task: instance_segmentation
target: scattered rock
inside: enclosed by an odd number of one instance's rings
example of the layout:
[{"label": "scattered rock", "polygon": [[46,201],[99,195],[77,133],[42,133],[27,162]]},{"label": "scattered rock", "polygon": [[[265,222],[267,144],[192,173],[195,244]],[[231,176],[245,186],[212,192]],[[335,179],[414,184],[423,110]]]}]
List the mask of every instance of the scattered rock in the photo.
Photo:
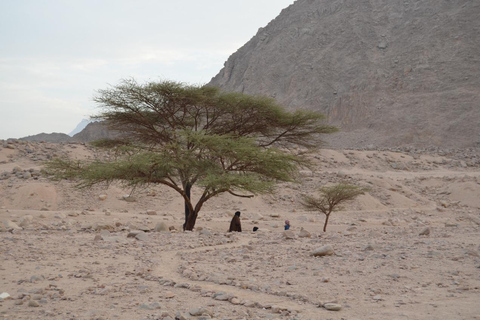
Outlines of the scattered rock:
[{"label": "scattered rock", "polygon": [[30,307],[38,307],[40,306],[39,302],[38,302],[35,300],[29,300],[28,305]]},{"label": "scattered rock", "polygon": [[127,238],[134,238],[139,234],[143,232],[144,231],[138,230],[132,230],[127,234]]},{"label": "scattered rock", "polygon": [[135,240],[136,239],[140,241],[148,241],[149,239],[148,235],[146,233],[142,232],[140,233],[139,233],[135,236]]},{"label": "scattered rock", "polygon": [[371,244],[366,245],[363,249],[363,251],[373,251],[375,249],[373,245]]},{"label": "scattered rock", "polygon": [[201,307],[200,308],[196,308],[189,310],[189,314],[196,317],[204,315],[209,315],[212,313],[205,308]]},{"label": "scattered rock", "polygon": [[296,238],[295,233],[291,230],[285,230],[283,233],[283,238],[288,239],[294,239]]},{"label": "scattered rock", "polygon": [[325,303],[324,305],[323,303],[323,308],[327,309],[325,310],[334,311],[339,311],[343,308],[342,307],[340,304],[334,303]]},{"label": "scattered rock", "polygon": [[310,238],[311,236],[311,234],[306,230],[302,227],[298,235],[301,238]]},{"label": "scattered rock", "polygon": [[262,215],[259,213],[250,213],[249,216],[251,220],[256,221],[264,219],[263,215]]},{"label": "scattered rock", "polygon": [[428,227],[424,228],[419,234],[420,235],[429,235],[431,232],[430,228]]},{"label": "scattered rock", "polygon": [[130,195],[125,195],[121,198],[127,202],[135,202],[137,201],[135,197]]},{"label": "scattered rock", "polygon": [[167,231],[168,233],[169,229],[165,223],[164,222],[160,222],[158,223],[157,223],[154,229],[155,232],[163,232]]},{"label": "scattered rock", "polygon": [[5,300],[11,299],[10,293],[9,295],[7,292],[4,292],[0,294],[0,301]]},{"label": "scattered rock", "polygon": [[316,249],[310,254],[313,256],[323,256],[332,255],[334,254],[334,250],[332,246],[330,245],[326,245],[324,246]]},{"label": "scattered rock", "polygon": [[105,223],[95,223],[91,228],[96,231],[104,230],[108,230],[112,231],[116,229],[115,228],[113,225]]},{"label": "scattered rock", "polygon": [[27,216],[22,217],[20,220],[19,226],[23,228],[28,227],[26,226],[30,225],[33,220],[33,216],[29,215],[25,215]]},{"label": "scattered rock", "polygon": [[206,229],[201,229],[203,230],[200,230],[199,234],[208,236],[212,235],[212,232],[211,231]]},{"label": "scattered rock", "polygon": [[383,301],[383,299],[380,295],[376,295],[372,297],[373,300],[378,301]]},{"label": "scattered rock", "polygon": [[5,220],[3,221],[3,225],[8,231],[17,230],[21,230],[23,229],[14,222],[10,220]]}]

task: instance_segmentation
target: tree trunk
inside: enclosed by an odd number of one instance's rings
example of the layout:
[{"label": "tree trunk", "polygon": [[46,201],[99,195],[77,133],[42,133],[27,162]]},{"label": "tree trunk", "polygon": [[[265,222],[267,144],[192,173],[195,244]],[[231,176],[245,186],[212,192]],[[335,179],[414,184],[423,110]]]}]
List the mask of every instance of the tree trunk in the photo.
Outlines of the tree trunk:
[{"label": "tree trunk", "polygon": [[189,215],[184,225],[184,230],[192,231],[195,225],[197,216],[198,215],[197,212],[194,211],[193,213],[189,214]]},{"label": "tree trunk", "polygon": [[324,225],[323,232],[326,232],[326,229],[328,222],[330,214],[331,213],[327,214],[326,213],[326,217]]},{"label": "tree trunk", "polygon": [[[195,222],[194,220],[193,223],[193,224],[190,229],[187,229],[187,226],[191,225],[191,222],[190,224],[188,223],[190,215],[190,210],[188,204],[188,203],[185,199],[185,209],[184,207],[185,213],[185,221],[183,225],[183,230],[192,230],[194,226]],[[192,186],[190,183],[186,183],[185,185],[184,183],[184,190],[186,195],[189,200],[191,199],[191,190]],[[196,216],[195,219],[196,221]]]}]

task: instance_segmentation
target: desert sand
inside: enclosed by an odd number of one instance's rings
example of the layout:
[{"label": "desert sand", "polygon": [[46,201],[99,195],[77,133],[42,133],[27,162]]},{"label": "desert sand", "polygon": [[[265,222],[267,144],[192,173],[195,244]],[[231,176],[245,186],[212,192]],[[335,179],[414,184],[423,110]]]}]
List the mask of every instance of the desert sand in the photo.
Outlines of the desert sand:
[{"label": "desert sand", "polygon": [[[93,158],[95,154],[87,145],[15,141],[0,143],[0,292],[0,319],[346,319],[480,319],[480,164],[478,150],[341,150],[323,149],[312,156],[315,166],[310,170],[302,170],[298,183],[279,184],[274,195],[263,195],[248,199],[223,195],[205,203],[193,232],[182,232],[183,200],[171,190],[156,185],[132,192],[117,185],[80,190],[70,181],[52,182],[40,173],[43,161],[52,157],[64,155],[79,159]],[[326,232],[322,232],[324,217],[321,213],[305,211],[300,204],[301,195],[315,192],[315,188],[341,182],[368,187],[371,191],[347,203],[340,211],[332,213]],[[243,233],[227,233],[230,220],[236,210],[241,211]],[[328,245],[334,251],[324,256],[314,256],[313,251]],[[292,223],[291,232],[285,233],[282,226],[287,218]]]}]

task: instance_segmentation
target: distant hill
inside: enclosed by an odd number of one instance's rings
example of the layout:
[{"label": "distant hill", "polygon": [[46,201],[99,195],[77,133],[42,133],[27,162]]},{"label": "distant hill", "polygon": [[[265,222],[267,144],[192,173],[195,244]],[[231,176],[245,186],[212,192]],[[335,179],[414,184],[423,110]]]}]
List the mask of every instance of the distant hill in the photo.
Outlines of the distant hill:
[{"label": "distant hill", "polygon": [[103,139],[107,138],[112,139],[118,136],[116,132],[108,129],[107,125],[102,122],[91,122],[80,132],[76,134],[72,137],[72,141],[83,142],[88,142],[96,140]]},{"label": "distant hill", "polygon": [[90,123],[92,122],[92,120],[86,119],[82,119],[82,121],[76,126],[74,130],[73,130],[67,135],[71,136],[71,137],[80,132]]},{"label": "distant hill", "polygon": [[22,138],[19,140],[32,141],[41,141],[58,143],[63,142],[90,142],[96,140],[107,138],[114,138],[119,135],[113,131],[109,130],[107,126],[102,122],[89,122],[85,127],[85,128],[78,133],[71,137],[69,135],[62,133],[43,133]]},{"label": "distant hill", "polygon": [[41,134],[33,135],[21,138],[19,140],[40,142],[41,141],[57,143],[63,142],[67,142],[71,141],[71,137],[66,134],[62,133],[39,133]]},{"label": "distant hill", "polygon": [[405,146],[480,147],[480,1],[462,0],[453,1],[445,0],[402,1],[392,0],[371,1],[367,0],[297,0],[273,20],[227,60],[222,70],[209,83],[226,90],[271,96],[290,109],[308,109],[319,110],[327,115],[329,122],[340,127],[342,131],[327,139],[331,144],[338,147],[381,146]]}]

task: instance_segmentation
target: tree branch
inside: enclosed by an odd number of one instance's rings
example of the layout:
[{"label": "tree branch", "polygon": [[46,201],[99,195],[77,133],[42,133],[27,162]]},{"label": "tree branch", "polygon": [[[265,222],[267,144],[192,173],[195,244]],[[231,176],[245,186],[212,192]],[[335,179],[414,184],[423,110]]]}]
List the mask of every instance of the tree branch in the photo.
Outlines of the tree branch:
[{"label": "tree branch", "polygon": [[227,192],[233,195],[239,197],[248,198],[252,198],[255,196],[253,195],[243,195],[237,194],[230,190],[227,191]]}]

